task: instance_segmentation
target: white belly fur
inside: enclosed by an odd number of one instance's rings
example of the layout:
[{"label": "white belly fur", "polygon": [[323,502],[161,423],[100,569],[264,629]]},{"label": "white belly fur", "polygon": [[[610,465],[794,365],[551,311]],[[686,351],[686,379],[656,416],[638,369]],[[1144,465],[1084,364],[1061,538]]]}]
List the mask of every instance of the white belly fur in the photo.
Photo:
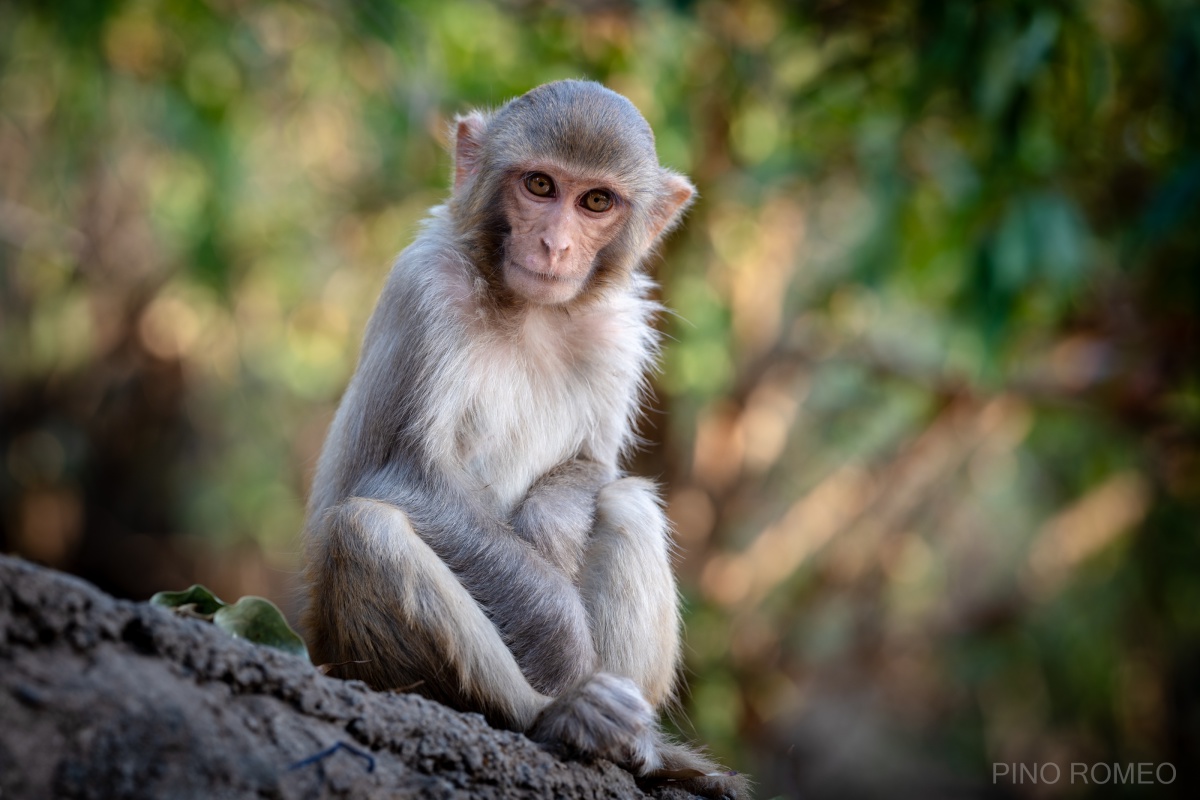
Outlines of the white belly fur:
[{"label": "white belly fur", "polygon": [[563,461],[583,453],[602,460],[615,460],[635,395],[639,363],[629,364],[633,369],[612,369],[613,356],[600,350],[623,349],[619,342],[605,339],[596,325],[566,326],[535,310],[529,313],[520,332],[481,338],[476,328],[462,358],[436,375],[434,396],[430,400],[430,431],[439,443],[440,461],[462,476],[469,488],[490,493],[503,513],[511,512],[537,478]]}]

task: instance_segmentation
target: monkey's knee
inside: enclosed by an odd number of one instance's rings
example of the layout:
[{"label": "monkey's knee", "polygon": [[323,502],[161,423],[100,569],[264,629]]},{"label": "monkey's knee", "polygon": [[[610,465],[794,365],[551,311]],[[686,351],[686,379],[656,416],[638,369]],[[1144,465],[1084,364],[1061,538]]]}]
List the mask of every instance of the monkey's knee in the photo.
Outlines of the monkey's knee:
[{"label": "monkey's knee", "polygon": [[655,486],[651,481],[637,477],[625,477],[604,485],[598,494],[596,508],[596,529],[621,533],[665,559],[669,558],[669,525]]},{"label": "monkey's knee", "polygon": [[416,583],[410,574],[409,560],[401,553],[413,533],[406,515],[398,508],[353,498],[328,510],[310,532],[306,575],[309,595],[304,628],[315,663],[345,664],[334,670],[339,677],[363,679],[377,688],[395,688],[408,678],[388,652],[402,629],[407,628]]},{"label": "monkey's knee", "polygon": [[333,671],[338,677],[362,679],[377,689],[399,688],[421,681],[444,657],[446,640],[452,638],[444,629],[454,621],[444,608],[455,604],[455,595],[466,595],[449,570],[415,532],[406,513],[397,506],[369,499],[352,498],[330,510],[323,518],[315,555],[310,564],[310,607],[307,631],[315,659],[340,665]]},{"label": "monkey's knee", "polygon": [[[330,510],[324,520],[325,570],[330,582],[342,593],[361,598],[367,589],[383,583],[388,586],[387,597],[404,601],[398,610],[408,616],[418,614],[420,584],[431,565],[441,562],[416,534],[406,513],[399,507],[378,501],[361,498],[352,498]],[[353,609],[344,609],[348,617]]]}]

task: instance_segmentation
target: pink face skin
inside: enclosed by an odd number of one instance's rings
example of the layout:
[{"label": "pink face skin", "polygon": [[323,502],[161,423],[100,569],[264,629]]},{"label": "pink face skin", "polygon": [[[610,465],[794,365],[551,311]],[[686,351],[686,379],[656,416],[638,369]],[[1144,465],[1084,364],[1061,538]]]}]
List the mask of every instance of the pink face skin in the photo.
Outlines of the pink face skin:
[{"label": "pink face skin", "polygon": [[504,271],[505,282],[509,289],[532,303],[550,305],[566,303],[578,296],[589,277],[596,255],[616,234],[628,211],[616,189],[556,167],[545,165],[522,173],[512,182],[509,205],[511,232]]}]

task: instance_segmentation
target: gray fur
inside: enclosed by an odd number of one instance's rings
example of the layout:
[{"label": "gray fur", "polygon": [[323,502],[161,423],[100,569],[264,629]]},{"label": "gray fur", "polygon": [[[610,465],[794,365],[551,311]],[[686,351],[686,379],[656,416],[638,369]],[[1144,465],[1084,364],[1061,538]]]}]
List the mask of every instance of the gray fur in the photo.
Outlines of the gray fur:
[{"label": "gray fur", "polygon": [[609,469],[595,462],[576,460],[558,466],[537,480],[521,503],[512,520],[514,531],[572,580],[576,579],[595,521],[597,493],[616,477]]},{"label": "gray fur", "polygon": [[[638,268],[658,237],[674,223],[691,198],[690,183],[658,166],[649,127],[627,100],[595,84],[564,82],[541,87],[490,116],[476,113],[460,122],[455,192],[448,205],[434,209],[416,241],[398,257],[367,329],[358,368],[337,412],[320,459],[308,508],[306,628],[314,661],[335,664],[334,673],[385,689],[410,689],[582,755],[611,758],[645,777],[662,768],[711,771],[713,765],[665,740],[654,723],[654,709],[670,699],[679,655],[678,600],[669,561],[669,529],[653,484],[622,476],[618,461],[631,445],[645,374],[657,351],[651,284]],[[504,185],[526,162],[545,154],[588,176],[599,172],[629,199],[627,221],[596,261],[596,276],[580,297],[560,306],[533,305],[506,294],[498,280],[506,232],[496,208]],[[734,796],[744,783],[731,778],[705,794]]]}]

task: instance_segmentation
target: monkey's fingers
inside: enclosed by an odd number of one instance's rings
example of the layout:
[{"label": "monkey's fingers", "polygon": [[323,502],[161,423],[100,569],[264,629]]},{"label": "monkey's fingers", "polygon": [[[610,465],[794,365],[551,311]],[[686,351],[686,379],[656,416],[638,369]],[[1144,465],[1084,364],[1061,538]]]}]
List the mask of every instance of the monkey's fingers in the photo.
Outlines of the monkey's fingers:
[{"label": "monkey's fingers", "polygon": [[641,776],[661,766],[658,751],[659,738],[653,710],[634,683],[626,678],[606,673],[598,673],[560,695],[539,714],[526,734],[533,740],[563,749],[572,755],[607,759]]}]

